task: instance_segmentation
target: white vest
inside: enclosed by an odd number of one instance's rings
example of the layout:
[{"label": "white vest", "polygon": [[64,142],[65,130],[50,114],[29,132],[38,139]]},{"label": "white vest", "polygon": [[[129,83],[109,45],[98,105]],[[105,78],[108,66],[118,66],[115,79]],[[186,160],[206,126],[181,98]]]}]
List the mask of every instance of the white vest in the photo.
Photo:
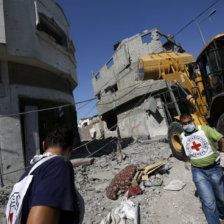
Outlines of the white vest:
[{"label": "white vest", "polygon": [[[33,173],[35,169],[48,160],[56,156],[57,155],[52,155],[47,157],[40,160],[32,167],[27,176],[26,176],[19,182],[15,184],[9,198],[6,209],[6,216],[7,224],[20,224],[22,212],[22,203],[26,193],[32,181],[33,177],[32,173]],[[76,193],[78,201],[77,200],[79,212],[79,222],[77,223],[81,224],[83,221],[85,209],[84,206],[84,201],[78,190],[75,185],[75,187]]]},{"label": "white vest", "polygon": [[6,208],[6,216],[7,224],[20,224],[22,211],[22,203],[26,193],[32,181],[33,177],[32,172],[43,163],[52,158],[56,156],[54,155],[41,159],[40,161],[39,161],[32,167],[27,176],[25,176],[22,180],[15,184],[9,198]]},{"label": "white vest", "polygon": [[182,139],[182,144],[184,147],[185,152],[186,156],[190,158],[191,159],[200,159],[205,158],[213,154],[214,153],[204,132],[201,128],[201,126],[197,126],[199,130],[188,136],[185,136],[184,131],[181,135]]}]

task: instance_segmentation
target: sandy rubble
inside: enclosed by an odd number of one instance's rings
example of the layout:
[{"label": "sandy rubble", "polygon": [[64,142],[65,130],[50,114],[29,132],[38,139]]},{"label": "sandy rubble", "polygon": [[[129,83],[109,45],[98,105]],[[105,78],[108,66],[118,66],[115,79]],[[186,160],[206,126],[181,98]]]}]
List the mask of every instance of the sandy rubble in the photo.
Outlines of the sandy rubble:
[{"label": "sandy rubble", "polygon": [[[140,206],[140,216],[141,224],[157,224],[161,223],[184,224],[202,224],[206,223],[205,218],[202,212],[200,202],[198,198],[194,196],[195,188],[191,178],[191,172],[184,169],[184,163],[171,157],[170,150],[168,143],[162,141],[140,142],[134,141],[121,150],[126,154],[126,159],[122,161],[118,160],[113,146],[109,145],[108,148],[104,149],[105,154],[95,158],[94,163],[89,166],[82,166],[75,169],[76,175],[75,173],[76,184],[84,198],[86,211],[84,221],[85,224],[97,224],[114,208],[120,205],[122,199],[122,195],[119,196],[118,200],[111,200],[106,197],[105,190],[114,176],[125,167],[130,164],[134,164],[141,167],[158,162],[162,160],[166,160],[166,165],[159,169],[159,172],[150,174],[150,179],[152,182],[156,180],[161,180],[162,184],[161,186],[157,186],[145,187],[143,181],[140,186],[143,190],[143,194],[129,198],[135,203],[139,202]],[[5,222],[4,213],[7,196],[10,192],[11,186],[6,186],[0,189],[0,223],[4,224]],[[186,183],[186,185],[181,191],[167,191],[162,188],[174,179],[178,179]],[[126,223],[133,223],[129,221]]]},{"label": "sandy rubble", "polygon": [[[119,206],[122,196],[119,197],[119,199],[114,201],[107,198],[105,193],[105,189],[116,174],[126,166],[130,164],[135,164],[140,167],[158,162],[162,160],[167,160],[166,165],[162,168],[161,168],[159,173],[153,173],[150,177],[151,180],[156,179],[161,179],[163,183],[161,186],[144,187],[143,182],[141,185],[144,194],[129,198],[135,202],[135,203],[140,202],[140,216],[141,224],[157,223],[188,224],[201,224],[206,223],[205,218],[202,212],[199,199],[194,196],[195,188],[191,178],[191,172],[184,169],[184,163],[170,156],[171,152],[168,143],[156,141],[145,144],[136,142],[129,145],[122,150],[126,155],[126,159],[123,161],[118,161],[115,153],[98,157],[91,166],[85,167],[80,167],[76,169],[76,182],[78,187],[86,202],[86,212],[84,222],[85,224],[98,223],[114,208]],[[180,191],[167,191],[162,188],[174,179],[178,179],[186,183],[185,188]]]}]

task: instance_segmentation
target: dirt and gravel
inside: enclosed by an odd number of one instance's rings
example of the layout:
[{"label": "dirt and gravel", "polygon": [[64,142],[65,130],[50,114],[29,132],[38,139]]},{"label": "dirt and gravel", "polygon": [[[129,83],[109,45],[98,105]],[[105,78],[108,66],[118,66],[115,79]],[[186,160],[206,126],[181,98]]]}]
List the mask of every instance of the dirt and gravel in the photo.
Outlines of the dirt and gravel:
[{"label": "dirt and gravel", "polygon": [[[154,141],[138,141],[126,142],[123,146],[122,152],[126,155],[126,159],[122,161],[116,157],[116,144],[109,144],[100,154],[96,154],[95,160],[92,165],[79,167],[75,168],[75,173],[76,184],[85,200],[85,213],[84,224],[98,224],[113,209],[119,206],[123,196],[120,194],[117,200],[111,200],[106,197],[105,189],[116,174],[128,165],[133,164],[141,167],[165,160],[166,164],[156,171],[150,174],[149,179],[146,183],[141,182],[142,194],[129,198],[134,202],[140,204],[140,224],[162,224],[166,223],[179,224],[205,224],[206,220],[201,209],[201,204],[199,200],[195,195],[195,188],[191,178],[191,172],[184,168],[184,163],[172,157],[168,143],[160,140]],[[0,189],[0,223],[5,224],[4,213],[4,209],[11,186],[6,186]],[[182,190],[178,191],[169,191],[162,189],[174,179],[178,179],[186,184]],[[90,146],[89,152],[93,152]],[[96,144],[94,144],[96,150],[97,149]],[[129,221],[126,223],[133,223]]]}]

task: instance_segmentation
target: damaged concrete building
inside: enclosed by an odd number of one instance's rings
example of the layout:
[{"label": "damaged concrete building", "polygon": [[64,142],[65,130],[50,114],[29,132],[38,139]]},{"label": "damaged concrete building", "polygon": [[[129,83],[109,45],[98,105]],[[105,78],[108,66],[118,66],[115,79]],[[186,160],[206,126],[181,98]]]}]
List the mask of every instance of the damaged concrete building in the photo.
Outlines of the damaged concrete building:
[{"label": "damaged concrete building", "polygon": [[[184,48],[179,43],[175,42],[172,35],[166,35],[156,28],[151,30],[145,30],[142,34],[138,34],[117,43],[114,47],[115,52],[113,55],[100,70],[97,74],[92,73],[92,83],[95,94],[98,98],[97,106],[98,114],[102,116],[102,120],[106,121],[108,127],[111,131],[119,127],[120,136],[123,138],[132,136],[135,137],[154,138],[154,137],[167,135],[168,121],[173,118],[169,112],[176,109],[171,96],[174,94],[176,98],[182,96],[178,96],[178,89],[163,80],[142,80],[141,76],[141,72],[139,68],[139,57],[149,54],[171,52],[185,52]],[[169,111],[168,109],[164,107],[169,107]]]},{"label": "damaged concrete building", "polygon": [[112,137],[117,137],[117,132],[115,131],[110,131],[107,127],[106,122],[102,121],[101,117],[97,115],[94,115],[93,117],[80,119],[79,123],[78,124],[79,133],[81,141],[88,141],[92,139],[100,139]]},{"label": "damaged concrete building", "polygon": [[[29,163],[34,154],[42,152],[41,143],[48,131],[54,127],[62,124],[75,129],[77,138],[76,143],[79,141],[75,106],[58,107],[67,104],[74,104],[73,90],[78,85],[76,71],[76,61],[74,56],[75,48],[70,33],[70,27],[66,17],[62,9],[57,3],[52,0],[0,0],[0,106],[0,170],[1,184],[16,180],[22,171]],[[41,110],[50,107],[56,107],[56,109],[48,110]],[[22,170],[19,172],[12,172],[16,170]],[[22,113],[31,111],[31,113]]]}]

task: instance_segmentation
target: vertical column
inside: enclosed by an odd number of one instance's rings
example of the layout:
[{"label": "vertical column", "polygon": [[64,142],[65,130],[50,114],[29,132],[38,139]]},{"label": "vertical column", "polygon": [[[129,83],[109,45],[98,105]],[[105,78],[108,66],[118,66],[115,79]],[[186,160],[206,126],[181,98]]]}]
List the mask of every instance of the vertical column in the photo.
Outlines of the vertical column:
[{"label": "vertical column", "polygon": [[[25,164],[27,167],[30,163],[31,158],[32,159],[34,155],[39,154],[40,154],[39,132],[38,112],[32,112],[34,113],[29,113],[24,115],[24,122],[25,148]],[[38,107],[36,106],[25,106],[25,111],[33,111],[38,109]]]},{"label": "vertical column", "polygon": [[12,93],[9,82],[9,78],[8,63],[7,61],[1,61],[1,82],[0,89],[1,87],[0,103],[1,107],[0,108],[0,141],[1,159],[2,165],[1,163],[1,168],[3,184],[11,183],[17,181],[19,177],[23,171],[24,166],[23,151],[21,133],[20,115],[9,115],[11,114],[19,112],[18,96]]},{"label": "vertical column", "polygon": [[3,0],[0,0],[0,44],[4,44],[6,43],[5,28],[4,12],[4,9]]}]

